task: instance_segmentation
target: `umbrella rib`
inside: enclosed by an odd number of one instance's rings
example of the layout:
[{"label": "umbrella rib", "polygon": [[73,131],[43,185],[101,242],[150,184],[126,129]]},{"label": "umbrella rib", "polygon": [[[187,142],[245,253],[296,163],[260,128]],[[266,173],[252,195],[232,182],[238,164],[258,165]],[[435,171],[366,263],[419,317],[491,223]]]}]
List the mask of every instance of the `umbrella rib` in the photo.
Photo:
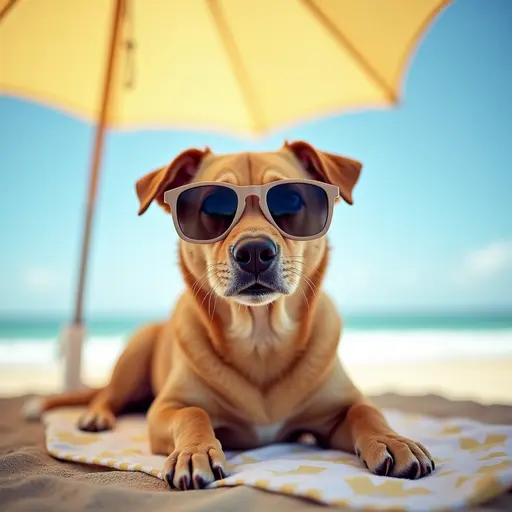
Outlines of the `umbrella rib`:
[{"label": "umbrella rib", "polygon": [[4,19],[14,6],[15,4],[19,2],[19,0],[10,0],[7,4],[0,12],[0,22],[4,20]]},{"label": "umbrella rib", "polygon": [[393,89],[365,59],[362,55],[342,32],[332,22],[312,0],[300,0],[313,15],[317,20],[333,37],[338,44],[350,53],[359,66],[387,96],[391,102],[395,103],[399,100]]},{"label": "umbrella rib", "polygon": [[260,115],[261,109],[248,75],[244,66],[242,57],[232,33],[217,1],[215,0],[208,0],[208,4],[217,29],[230,61],[231,67],[237,81],[241,89],[246,107],[249,114],[252,119],[253,126],[256,132],[261,132],[264,128],[264,124]]}]

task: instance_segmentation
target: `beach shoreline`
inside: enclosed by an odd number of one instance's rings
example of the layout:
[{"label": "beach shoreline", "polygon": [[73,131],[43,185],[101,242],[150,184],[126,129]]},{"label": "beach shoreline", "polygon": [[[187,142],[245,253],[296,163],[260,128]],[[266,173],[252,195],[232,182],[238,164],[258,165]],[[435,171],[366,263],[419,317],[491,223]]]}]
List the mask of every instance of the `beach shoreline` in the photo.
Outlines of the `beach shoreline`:
[{"label": "beach shoreline", "polygon": [[[490,356],[484,357],[460,357],[441,360],[390,362],[379,364],[344,363],[345,368],[352,379],[362,392],[368,395],[377,395],[390,392],[405,395],[421,395],[434,394],[457,400],[470,400],[485,404],[512,404],[512,356]],[[58,392],[61,388],[62,370],[61,363],[56,362],[52,364],[0,364],[0,396],[14,396],[26,394],[45,394]],[[112,367],[84,363],[83,380],[87,386],[102,386],[107,382]]]},{"label": "beach shoreline", "polygon": [[[435,394],[458,400],[471,400],[486,404],[495,403],[512,404],[512,324],[497,329],[488,325],[483,329],[478,329],[468,321],[466,328],[449,329],[445,327],[431,328],[399,329],[397,322],[394,329],[346,329],[341,338],[338,353],[344,367],[358,388],[366,395],[377,395],[390,392],[405,395]],[[0,396],[55,393],[62,389],[63,361],[59,357],[58,337],[43,325],[19,322],[19,325],[5,327],[0,339]],[[107,382],[113,367],[128,342],[131,330],[127,324],[112,323],[97,326],[87,334],[82,353],[82,373],[84,384],[91,386],[102,386]]]}]

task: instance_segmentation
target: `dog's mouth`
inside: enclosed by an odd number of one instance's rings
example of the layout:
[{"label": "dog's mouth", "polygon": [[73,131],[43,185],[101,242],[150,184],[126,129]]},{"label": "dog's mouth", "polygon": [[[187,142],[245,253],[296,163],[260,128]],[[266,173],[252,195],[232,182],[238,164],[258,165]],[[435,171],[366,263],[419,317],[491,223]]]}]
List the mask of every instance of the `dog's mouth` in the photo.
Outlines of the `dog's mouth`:
[{"label": "dog's mouth", "polygon": [[278,284],[282,281],[274,276],[274,279],[256,278],[249,279],[248,276],[239,276],[231,286],[223,295],[229,297],[240,303],[247,305],[262,305],[267,304],[277,299],[279,295],[288,293],[284,285]]},{"label": "dog's mouth", "polygon": [[250,306],[265,305],[275,300],[282,292],[279,287],[259,282],[254,282],[251,284],[243,287],[239,289],[233,294],[233,298],[238,302]]},{"label": "dog's mouth", "polygon": [[258,297],[259,296],[276,293],[276,290],[266,285],[259,283],[255,283],[239,291],[237,295],[242,295]]}]

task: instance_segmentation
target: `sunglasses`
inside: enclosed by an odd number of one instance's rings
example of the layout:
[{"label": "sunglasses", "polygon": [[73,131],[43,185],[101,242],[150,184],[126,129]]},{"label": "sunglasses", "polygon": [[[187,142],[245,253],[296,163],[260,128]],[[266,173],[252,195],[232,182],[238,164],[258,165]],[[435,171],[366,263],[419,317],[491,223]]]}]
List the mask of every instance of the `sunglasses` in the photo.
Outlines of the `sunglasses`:
[{"label": "sunglasses", "polygon": [[258,198],[261,211],[268,221],[279,230],[284,237],[295,240],[309,240],[321,237],[328,231],[331,222],[335,200],[339,197],[339,191],[337,186],[313,180],[281,180],[260,186],[237,186],[225,183],[213,182],[192,183],[164,192],[164,202],[170,206],[175,227],[180,237],[186,241],[194,243],[213,243],[225,238],[238,221],[244,212],[247,198],[253,196]]}]

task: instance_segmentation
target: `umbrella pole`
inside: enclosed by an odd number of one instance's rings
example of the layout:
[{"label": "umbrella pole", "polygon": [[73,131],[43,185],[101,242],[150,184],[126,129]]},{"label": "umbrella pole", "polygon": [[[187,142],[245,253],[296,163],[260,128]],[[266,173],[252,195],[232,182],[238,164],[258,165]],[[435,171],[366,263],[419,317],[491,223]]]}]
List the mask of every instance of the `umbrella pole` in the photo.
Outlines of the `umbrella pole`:
[{"label": "umbrella pole", "polygon": [[101,165],[109,105],[111,100],[112,84],[118,48],[118,42],[124,9],[125,0],[116,0],[115,3],[107,65],[105,73],[99,118],[96,126],[93,152],[90,169],[90,175],[81,252],[78,282],[73,319],[69,325],[65,326],[61,335],[61,348],[64,359],[64,389],[68,391],[82,387],[81,372],[82,349],[85,333],[83,318],[83,305],[88,263],[91,235],[93,223]]}]

